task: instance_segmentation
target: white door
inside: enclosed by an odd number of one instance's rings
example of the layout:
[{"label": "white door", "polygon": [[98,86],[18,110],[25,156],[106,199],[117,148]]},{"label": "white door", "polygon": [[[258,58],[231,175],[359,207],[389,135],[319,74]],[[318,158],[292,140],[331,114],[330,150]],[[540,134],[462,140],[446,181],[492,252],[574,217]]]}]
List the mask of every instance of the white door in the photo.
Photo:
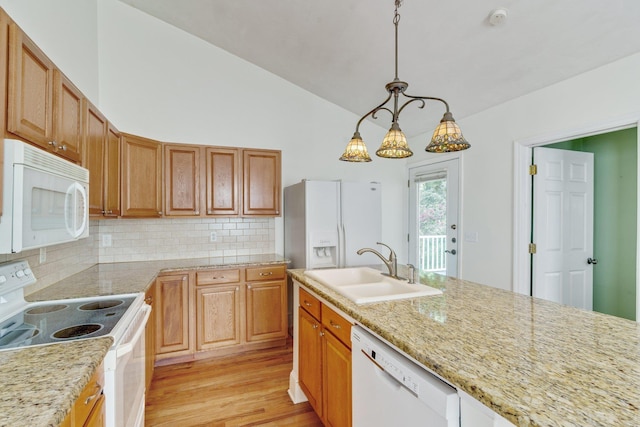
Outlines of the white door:
[{"label": "white door", "polygon": [[419,271],[440,273],[457,278],[459,250],[458,242],[459,216],[459,162],[457,158],[422,166],[415,167],[409,169],[409,202],[410,206],[409,229],[409,260]]},{"label": "white door", "polygon": [[593,195],[594,191],[593,154],[573,151],[535,147],[533,151],[534,162],[537,166],[537,172],[533,178],[533,201],[532,240],[536,247],[536,252],[532,257],[532,292],[533,296],[585,309],[591,310],[593,305]]}]

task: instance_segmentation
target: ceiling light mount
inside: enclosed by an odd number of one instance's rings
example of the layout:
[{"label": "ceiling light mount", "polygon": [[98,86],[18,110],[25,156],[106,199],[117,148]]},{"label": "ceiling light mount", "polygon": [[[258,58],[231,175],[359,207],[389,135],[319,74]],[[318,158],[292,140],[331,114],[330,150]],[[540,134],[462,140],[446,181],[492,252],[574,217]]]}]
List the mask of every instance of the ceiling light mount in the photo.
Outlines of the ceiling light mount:
[{"label": "ceiling light mount", "polygon": [[[406,138],[399,126],[398,121],[399,115],[406,106],[415,102],[419,102],[418,108],[424,108],[427,100],[439,101],[444,104],[446,111],[440,123],[434,132],[431,140],[425,151],[437,153],[465,150],[471,146],[465,139],[450,112],[448,103],[441,98],[425,96],[413,96],[405,93],[408,87],[408,83],[400,80],[398,76],[398,26],[400,19],[398,8],[402,5],[402,0],[395,0],[395,10],[393,22],[395,29],[395,79],[384,86],[389,94],[383,102],[360,118],[356,126],[356,131],[339,160],[353,162],[370,162],[371,160],[364,142],[359,132],[360,125],[367,116],[377,120],[376,114],[382,110],[389,112],[392,116],[392,124],[380,147],[375,153],[379,156],[385,158],[405,158],[414,155],[407,143]],[[400,95],[409,99],[400,106]],[[385,106],[393,98],[393,109]]]}]

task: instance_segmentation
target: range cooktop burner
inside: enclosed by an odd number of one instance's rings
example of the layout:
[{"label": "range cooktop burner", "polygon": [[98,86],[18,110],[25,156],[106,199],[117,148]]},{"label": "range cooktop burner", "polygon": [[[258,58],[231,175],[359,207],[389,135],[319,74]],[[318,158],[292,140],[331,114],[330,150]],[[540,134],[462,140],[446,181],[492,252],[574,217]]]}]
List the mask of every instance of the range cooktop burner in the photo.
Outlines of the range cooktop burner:
[{"label": "range cooktop burner", "polygon": [[26,309],[25,314],[32,315],[36,315],[56,312],[57,311],[62,310],[68,307],[68,305],[62,304],[55,304],[51,305],[38,306],[27,310]]},{"label": "range cooktop burner", "polygon": [[0,322],[0,349],[5,349],[25,346],[36,345],[86,338],[100,337],[110,333],[135,299],[135,296],[116,296],[87,299],[73,300],[64,300],[30,304],[16,314]]},{"label": "range cooktop burner", "polygon": [[103,325],[97,324],[83,324],[81,325],[76,325],[59,330],[55,332],[52,336],[57,339],[72,339],[77,338],[84,337],[100,330],[103,328]]},{"label": "range cooktop burner", "polygon": [[103,301],[98,301],[87,303],[77,308],[80,310],[89,311],[106,309],[119,306],[125,302],[121,300],[105,300]]}]

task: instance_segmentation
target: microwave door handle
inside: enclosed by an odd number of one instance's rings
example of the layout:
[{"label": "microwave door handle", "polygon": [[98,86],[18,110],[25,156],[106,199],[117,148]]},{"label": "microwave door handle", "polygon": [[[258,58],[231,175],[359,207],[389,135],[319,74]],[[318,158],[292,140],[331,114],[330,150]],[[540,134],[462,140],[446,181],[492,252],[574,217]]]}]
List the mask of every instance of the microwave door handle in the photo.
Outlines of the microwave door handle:
[{"label": "microwave door handle", "polygon": [[145,311],[144,318],[141,322],[134,320],[135,325],[131,325],[138,328],[135,332],[134,336],[129,340],[125,343],[117,346],[116,353],[116,358],[119,358],[131,352],[140,337],[145,331],[145,326],[149,318],[151,311],[151,306],[145,304],[142,309]]},{"label": "microwave door handle", "polygon": [[[76,182],[73,182],[67,191],[67,198],[65,204],[65,211],[69,213],[69,215],[65,215],[65,219],[66,227],[70,235],[74,238],[81,236],[87,226],[87,216],[83,214],[82,216],[82,222],[78,228],[77,223],[77,208],[80,203],[82,211],[84,211],[88,208],[87,203],[88,205],[87,193],[82,185]],[[70,206],[70,198],[73,202],[73,206]],[[77,196],[79,192],[80,197]]]}]

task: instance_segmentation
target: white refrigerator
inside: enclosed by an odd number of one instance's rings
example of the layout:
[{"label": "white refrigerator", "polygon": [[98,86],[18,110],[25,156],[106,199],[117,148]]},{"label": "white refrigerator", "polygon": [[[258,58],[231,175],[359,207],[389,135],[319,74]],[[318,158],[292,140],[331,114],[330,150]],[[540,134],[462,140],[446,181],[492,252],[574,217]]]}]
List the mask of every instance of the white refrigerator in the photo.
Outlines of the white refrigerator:
[{"label": "white refrigerator", "polygon": [[357,250],[364,247],[377,248],[377,242],[381,241],[381,184],[376,182],[356,182],[304,180],[284,189],[284,256],[291,260],[290,268],[303,268],[307,269],[351,267],[365,265],[378,265],[382,263],[380,259],[371,253],[357,255]]}]

